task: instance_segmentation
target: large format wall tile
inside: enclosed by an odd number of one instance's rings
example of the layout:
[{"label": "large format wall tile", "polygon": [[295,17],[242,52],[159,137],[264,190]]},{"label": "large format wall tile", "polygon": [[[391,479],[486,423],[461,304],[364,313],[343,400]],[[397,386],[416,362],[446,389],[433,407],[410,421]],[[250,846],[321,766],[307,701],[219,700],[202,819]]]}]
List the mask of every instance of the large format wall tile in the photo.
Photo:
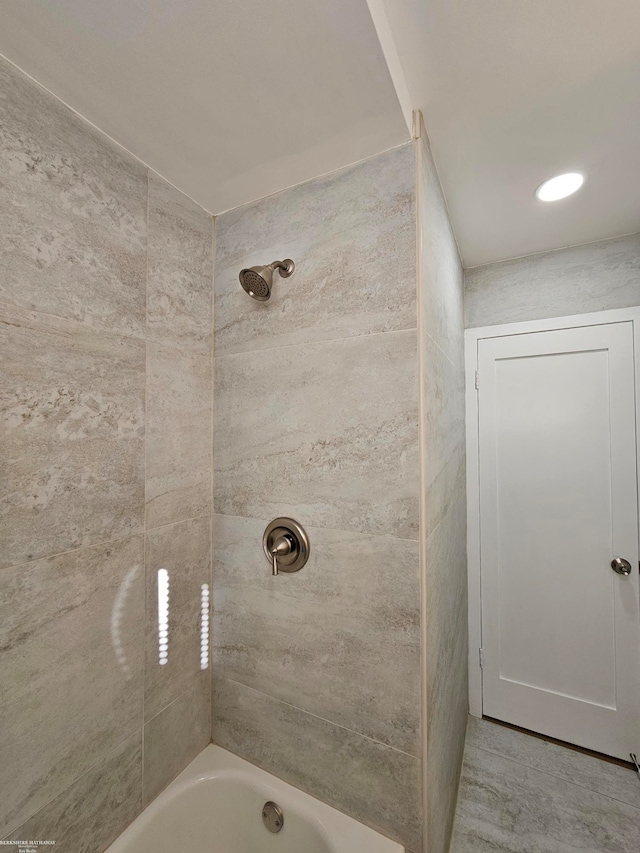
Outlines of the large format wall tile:
[{"label": "large format wall tile", "polygon": [[143,583],[142,536],[136,536],[1,570],[2,595],[0,599],[0,683],[4,686],[0,713],[0,837],[22,823],[140,727],[142,721]]},{"label": "large format wall tile", "polygon": [[214,681],[213,706],[215,742],[353,817],[416,850],[421,850],[421,788],[419,759],[393,749],[237,683],[215,676]]},{"label": "large format wall tile", "polygon": [[147,348],[147,441],[146,464],[146,526],[152,528],[211,512],[212,420],[212,371],[210,358],[148,343]]},{"label": "large format wall tile", "polygon": [[420,671],[418,542],[309,527],[311,558],[300,573],[273,577],[260,542],[267,521],[216,515],[214,533],[216,569],[214,579],[214,672],[412,754],[419,755]]},{"label": "large format wall tile", "polygon": [[450,840],[465,742],[465,729],[468,712],[468,685],[466,675],[468,658],[466,552],[466,499],[461,491],[456,503],[426,541],[426,645],[428,657],[427,675],[427,722],[426,775],[429,806],[428,837],[428,850],[446,851]]},{"label": "large format wall tile", "polygon": [[556,853],[629,853],[640,849],[640,810],[617,799],[609,798],[567,781],[480,749],[469,746],[466,750],[451,853],[495,853],[501,851]]},{"label": "large format wall tile", "polygon": [[0,567],[123,536],[141,530],[144,510],[144,344],[134,339],[98,333],[72,321],[66,321],[6,305],[0,307],[0,358],[2,365],[0,396],[2,409],[3,451],[0,463],[3,495],[1,505],[3,538],[0,553]]},{"label": "large format wall tile", "polygon": [[0,301],[79,321],[94,327],[126,335],[143,335],[145,315],[147,178],[145,167],[0,58]]},{"label": "large format wall tile", "polygon": [[465,491],[465,422],[464,375],[451,362],[430,336],[424,335],[422,341],[425,367],[423,388],[424,434],[425,447],[423,451],[425,515],[426,521],[422,535],[427,538]]},{"label": "large format wall tile", "polygon": [[421,183],[420,208],[422,245],[421,250],[422,267],[421,274],[423,331],[432,337],[458,369],[463,369],[464,340],[463,296],[464,288],[463,271],[455,239],[424,127],[421,138],[420,177]]},{"label": "large format wall tile", "polygon": [[211,740],[211,684],[208,678],[191,686],[189,690],[144,725],[144,804],[146,805],[165,788]]},{"label": "large format wall tile", "polygon": [[465,305],[466,325],[472,327],[571,315],[640,305],[640,233],[630,236],[538,254],[474,268],[465,272]]},{"label": "large format wall tile", "polygon": [[417,342],[414,330],[240,354],[216,358],[215,454],[216,508],[219,513],[264,518],[293,514],[302,524],[410,538],[418,536],[418,439]]},{"label": "large format wall tile", "polygon": [[[141,732],[138,732],[118,747],[12,833],[10,839],[27,841],[56,841],[55,849],[69,853],[100,853],[133,821],[142,808],[142,755]],[[25,850],[25,846],[9,845],[1,848],[8,853],[18,853]],[[38,849],[49,849],[45,846]]]},{"label": "large format wall tile", "polygon": [[[414,149],[410,144],[323,178],[317,179],[216,218],[217,250],[215,284],[215,326],[217,355],[379,332],[416,328],[415,249],[415,204]],[[269,303],[259,303],[246,296],[237,279],[242,268],[286,258],[291,257],[297,265],[293,277],[285,280],[277,276]]]},{"label": "large format wall tile", "polygon": [[[208,670],[201,670],[201,591],[203,583],[209,585],[211,580],[211,517],[207,516],[149,531],[146,535],[145,561],[146,567],[146,613],[145,690],[144,709],[146,722],[198,681],[208,681]],[[157,573],[160,568],[166,569],[169,577],[169,616],[168,663],[159,665],[158,624],[158,590]]]},{"label": "large format wall tile", "polygon": [[422,421],[424,522],[421,532],[423,545],[425,580],[425,651],[427,744],[425,760],[427,849],[432,853],[448,853],[465,738],[467,710],[467,591],[465,499],[465,443],[463,281],[462,266],[423,124],[419,148],[421,259],[421,304],[422,326],[421,349],[423,385],[421,392]]},{"label": "large format wall tile", "polygon": [[213,219],[208,213],[175,188],[153,173],[149,173],[148,291],[147,296],[147,340],[209,356],[211,348],[212,326]]}]

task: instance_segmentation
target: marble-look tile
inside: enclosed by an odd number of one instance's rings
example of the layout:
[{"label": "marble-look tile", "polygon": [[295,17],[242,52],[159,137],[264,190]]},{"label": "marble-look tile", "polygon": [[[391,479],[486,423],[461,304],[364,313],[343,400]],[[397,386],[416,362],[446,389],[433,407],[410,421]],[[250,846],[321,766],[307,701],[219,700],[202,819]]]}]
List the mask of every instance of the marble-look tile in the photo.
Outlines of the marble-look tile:
[{"label": "marble-look tile", "polygon": [[145,806],[164,789],[211,740],[211,697],[210,680],[201,680],[190,687],[190,689],[144,725],[144,767],[143,796]]},{"label": "marble-look tile", "polygon": [[420,168],[421,270],[421,307],[424,332],[432,337],[458,369],[462,370],[464,354],[463,344],[464,328],[463,304],[464,286],[464,275],[455,239],[426,134],[423,125],[420,143]]},{"label": "marble-look tile", "polygon": [[565,316],[640,305],[640,233],[630,236],[533,255],[470,269],[465,274],[465,305],[466,325],[470,327]]},{"label": "marble-look tile", "polygon": [[300,710],[257,691],[215,676],[213,693],[214,742],[250,761],[386,835],[418,851],[421,847],[421,784],[419,759],[398,751]]},{"label": "marble-look tile", "polygon": [[[12,833],[10,839],[26,841],[56,841],[54,849],[70,853],[100,853],[133,821],[142,809],[142,756],[141,733],[138,732],[114,750]],[[7,853],[19,853],[26,848],[15,844],[1,847]],[[49,849],[45,846],[37,849]]]},{"label": "marble-look tile", "polygon": [[146,457],[146,524],[148,529],[207,514],[211,509],[212,427],[212,367],[210,358],[147,343],[147,434]]},{"label": "marble-look tile", "polygon": [[451,664],[457,657],[456,650],[460,640],[467,641],[467,555],[466,526],[466,495],[461,491],[451,509],[426,541],[426,631],[428,659],[436,665],[427,668],[427,689],[430,696],[438,695],[442,687],[442,681],[452,679],[467,683],[467,654],[465,649],[463,656],[462,671],[452,671]]},{"label": "marble-look tile", "polygon": [[448,853],[464,749],[468,709],[468,671],[466,543],[466,498],[461,494],[452,508],[426,542],[426,657],[427,691],[427,816],[428,850],[432,853]]},{"label": "marble-look tile", "polygon": [[[145,537],[146,594],[145,663],[145,696],[144,701],[145,721],[149,720],[182,694],[193,687],[197,681],[208,681],[208,671],[200,669],[201,621],[201,586],[211,584],[211,517],[207,516],[151,530]],[[168,663],[159,665],[158,628],[158,592],[157,573],[160,568],[166,569],[169,575],[169,612]]]},{"label": "marble-look tile", "polygon": [[414,755],[420,755],[420,664],[418,542],[308,527],[311,546],[310,560],[299,574],[272,576],[260,542],[267,521],[216,515],[214,531],[215,555],[214,592],[214,669],[217,674],[261,691],[302,709]]},{"label": "marble-look tile", "polygon": [[466,750],[451,853],[629,853],[640,849],[640,810],[629,805],[492,753],[469,746]]},{"label": "marble-look tile", "polygon": [[452,508],[460,495],[465,493],[465,478],[466,474],[464,376],[452,363],[429,335],[424,335],[422,340],[424,367],[423,407],[424,417],[424,453],[423,458],[426,519],[422,535],[427,538]]},{"label": "marble-look tile", "polygon": [[77,323],[5,305],[0,306],[0,360],[3,366],[0,381],[0,404],[2,411],[2,454],[0,463],[2,538],[0,566],[6,566],[141,531],[144,511],[144,344],[136,339],[99,333]]},{"label": "marble-look tile", "polygon": [[77,321],[104,330],[125,335],[143,335],[145,322],[147,168],[13,67],[0,58],[0,301]]},{"label": "marble-look tile", "polygon": [[212,332],[213,269],[213,218],[205,210],[154,173],[149,172],[148,288],[147,295],[147,340],[205,355],[210,355]]},{"label": "marble-look tile", "polygon": [[[217,355],[379,332],[416,328],[415,213],[415,180],[414,149],[411,143],[325,177],[303,184],[216,218],[215,345]],[[276,276],[270,302],[263,304],[250,299],[241,288],[237,277],[242,268],[289,257],[297,263],[294,276],[285,280]]]},{"label": "marble-look tile", "polygon": [[416,332],[407,331],[267,350],[216,358],[215,455],[215,505],[218,513],[263,518],[292,515],[302,524],[410,538],[418,538],[418,413]]},{"label": "marble-look tile", "polygon": [[0,683],[4,686],[0,714],[0,837],[21,824],[140,727],[142,720],[143,609],[144,601],[142,536],[136,536],[1,570],[0,611]]},{"label": "marble-look tile", "polygon": [[467,742],[470,746],[489,751],[568,781],[575,782],[594,791],[630,804],[640,809],[640,786],[634,771],[614,763],[489,721],[469,716]]}]

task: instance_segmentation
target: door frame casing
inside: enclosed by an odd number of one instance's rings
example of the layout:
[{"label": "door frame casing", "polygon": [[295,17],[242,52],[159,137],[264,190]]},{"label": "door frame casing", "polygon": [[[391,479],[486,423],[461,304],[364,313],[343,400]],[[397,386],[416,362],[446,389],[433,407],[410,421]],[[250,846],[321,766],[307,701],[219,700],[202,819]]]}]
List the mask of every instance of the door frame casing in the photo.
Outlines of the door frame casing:
[{"label": "door frame casing", "polygon": [[[465,399],[467,518],[468,615],[469,651],[469,710],[471,715],[481,718],[483,710],[483,690],[480,651],[482,647],[482,594],[481,571],[479,456],[479,419],[478,390],[476,386],[476,372],[478,368],[478,342],[483,339],[535,333],[630,321],[633,325],[633,336],[635,383],[636,443],[640,449],[640,306],[538,320],[471,328],[465,330]],[[640,481],[640,451],[636,461],[636,489]],[[481,388],[482,379],[480,375],[479,382]]]}]

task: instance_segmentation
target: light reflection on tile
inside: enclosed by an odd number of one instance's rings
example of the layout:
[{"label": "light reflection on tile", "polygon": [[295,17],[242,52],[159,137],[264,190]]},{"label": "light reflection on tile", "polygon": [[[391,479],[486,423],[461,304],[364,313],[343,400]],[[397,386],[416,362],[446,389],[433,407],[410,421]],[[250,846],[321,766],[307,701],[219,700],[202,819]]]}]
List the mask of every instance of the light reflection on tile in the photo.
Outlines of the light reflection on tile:
[{"label": "light reflection on tile", "polygon": [[[211,580],[211,518],[206,516],[149,531],[146,535],[146,589],[145,720],[148,721],[194,684],[208,678],[208,672],[201,670],[201,644],[200,631],[201,609],[201,585]],[[164,569],[168,576],[168,607],[167,658],[166,664],[160,665],[158,594],[158,569]]]}]

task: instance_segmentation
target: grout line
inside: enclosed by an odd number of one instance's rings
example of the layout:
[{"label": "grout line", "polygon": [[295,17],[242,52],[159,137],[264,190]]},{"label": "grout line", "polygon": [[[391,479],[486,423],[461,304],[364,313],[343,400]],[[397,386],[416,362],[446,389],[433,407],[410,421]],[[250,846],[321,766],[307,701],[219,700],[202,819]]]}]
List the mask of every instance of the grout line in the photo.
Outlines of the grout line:
[{"label": "grout line", "polygon": [[145,709],[146,675],[147,626],[148,622],[147,603],[147,584],[148,578],[147,555],[147,504],[148,482],[148,440],[149,436],[148,423],[149,362],[149,344],[146,338],[149,308],[149,250],[150,216],[150,187],[149,172],[147,169],[147,203],[146,258],[145,303],[145,385],[144,418],[144,502],[143,512],[144,526],[143,551],[143,590],[142,677],[141,690],[142,694],[141,723],[141,802],[144,809],[145,795]]},{"label": "grout line", "polygon": [[248,350],[241,350],[234,352],[221,353],[220,355],[216,356],[216,360],[250,354],[254,354],[258,355],[267,352],[275,350],[305,347],[309,347],[321,344],[372,338],[386,335],[401,334],[405,334],[409,332],[417,332],[417,326],[400,329],[395,329],[378,332],[364,332],[360,334],[349,335],[333,338],[322,339],[307,341],[291,344],[285,344],[278,346],[267,347]]},{"label": "grout line", "polygon": [[198,679],[202,672],[201,670],[198,670],[196,675],[192,679],[193,683],[172,700],[164,706],[150,718],[144,722],[144,728],[157,718],[163,713],[177,702],[195,691],[198,686]]},{"label": "grout line", "polygon": [[419,620],[420,658],[420,744],[421,821],[422,843],[426,851],[428,840],[428,790],[427,779],[428,757],[427,743],[429,706],[427,685],[428,679],[427,604],[427,541],[424,535],[427,524],[426,458],[427,454],[426,429],[426,404],[425,383],[426,373],[424,340],[426,333],[424,328],[423,233],[423,175],[424,169],[422,145],[423,122],[420,112],[417,125],[418,137],[415,141],[415,185],[416,208],[415,212],[416,230],[416,304],[418,379],[418,407],[419,497]]},{"label": "grout line", "polygon": [[[34,314],[41,317],[59,321],[76,327],[80,330],[118,340],[124,339],[144,343],[145,339],[144,333],[140,334],[112,331],[111,329],[107,329],[84,322],[74,317],[65,317],[61,315],[52,314],[32,307],[26,307],[13,302],[8,302],[4,300],[0,302],[0,322],[3,322],[2,316],[9,313],[11,309],[30,314]],[[62,334],[65,330],[49,329],[48,332],[52,334]]]},{"label": "grout line", "polygon": [[410,758],[416,761],[420,761],[420,757],[412,754],[383,742],[356,730],[327,719],[318,715],[259,690],[234,679],[222,676],[225,681],[236,684],[247,690],[257,693],[283,705],[326,723],[331,726],[341,729],[390,750]]},{"label": "grout line", "polygon": [[464,268],[465,274],[484,268],[497,266],[515,261],[519,261],[574,249],[597,245],[603,243],[607,243],[631,237],[640,236],[640,232],[636,231],[626,233],[590,241],[584,243],[572,244],[554,248],[508,257],[469,266]]},{"label": "grout line", "polygon": [[[330,527],[315,525],[306,525],[310,529],[314,529],[330,532],[345,533],[350,535],[405,542],[418,543],[420,537],[412,538],[394,536],[387,534],[349,530],[344,528]],[[212,514],[214,520],[216,515],[225,518],[237,519],[260,522],[266,525],[271,519],[266,519],[256,516],[250,516],[238,515],[231,513],[214,512]]]},{"label": "grout line", "polygon": [[210,560],[209,613],[209,654],[208,691],[209,703],[209,742],[213,744],[213,677],[214,655],[214,615],[215,611],[214,592],[214,555],[215,551],[214,538],[214,516],[215,476],[214,464],[215,424],[215,290],[216,246],[216,219],[212,216],[211,231],[212,254],[211,275],[211,316],[210,341],[211,401],[210,463],[211,475],[210,514]]},{"label": "grout line", "polygon": [[[69,333],[84,332],[99,337],[103,336],[113,341],[132,341],[141,344],[149,344],[164,350],[171,350],[182,354],[206,359],[211,357],[209,353],[205,354],[200,352],[169,344],[161,343],[146,335],[146,315],[145,319],[145,332],[138,334],[113,331],[89,324],[77,319],[48,313],[34,308],[22,306],[12,302],[0,301],[0,322],[9,325],[4,317],[5,314],[9,314],[12,310],[36,315],[37,317],[48,318],[77,328],[71,329]],[[61,335],[65,333],[65,329],[49,328],[45,333]],[[19,324],[24,328],[30,328],[25,324]]]},{"label": "grout line", "polygon": [[185,523],[190,521],[199,520],[208,517],[213,514],[209,511],[199,515],[190,517],[171,522],[153,527],[147,528],[144,533],[150,533],[155,531]]},{"label": "grout line", "polygon": [[208,214],[213,216],[214,214],[178,187],[121,143],[81,113],[35,78],[20,66],[5,55],[0,53],[0,58],[6,62],[34,84],[38,89],[45,92],[59,104],[61,104],[84,124],[89,126],[101,136],[106,139],[118,149],[124,152],[147,170],[152,172],[185,196]]},{"label": "grout line", "polygon": [[44,560],[52,559],[92,548],[104,547],[113,543],[122,542],[134,537],[139,536],[144,537],[144,526],[142,523],[141,529],[122,536],[118,536],[111,539],[103,540],[85,545],[81,545],[64,551],[48,554],[23,561],[0,568],[0,574],[5,571],[29,565]]},{"label": "grout line", "polygon": [[[434,345],[441,353],[457,374],[458,374],[464,379],[465,375],[464,367],[460,367],[455,364],[445,350],[429,332],[424,331],[423,333],[425,337],[430,339]],[[464,336],[463,338],[463,353],[464,351]]]},{"label": "grout line", "polygon": [[201,359],[210,360],[212,356],[210,352],[204,353],[193,350],[185,349],[182,347],[175,346],[172,344],[167,344],[163,342],[159,342],[151,338],[145,338],[145,342],[149,345],[154,346],[162,350],[168,350]]},{"label": "grout line", "polygon": [[30,814],[16,826],[11,829],[6,835],[2,836],[2,840],[10,840],[10,836],[15,834],[25,824],[44,810],[76,784],[101,764],[108,760],[111,755],[123,747],[127,742],[135,737],[136,732],[121,740],[113,747],[108,750],[85,770],[76,777],[67,785],[43,804],[43,805]]},{"label": "grout line", "polygon": [[317,181],[321,181],[338,175],[343,172],[354,169],[362,164],[393,151],[401,149],[411,144],[414,141],[410,138],[398,144],[366,156],[347,164],[342,165],[323,173],[297,182],[246,202],[231,208],[226,209],[212,215],[219,217],[232,213],[240,213],[250,207],[257,205],[266,200],[286,193]]},{"label": "grout line", "polygon": [[496,751],[472,744],[468,744],[469,748],[478,750],[487,754],[496,756],[503,760],[534,771],[543,775],[560,780],[567,784],[590,792],[606,799],[610,799],[628,806],[634,809],[640,813],[640,807],[618,797],[613,795],[604,793],[574,780],[550,771],[541,769],[533,765]]}]

